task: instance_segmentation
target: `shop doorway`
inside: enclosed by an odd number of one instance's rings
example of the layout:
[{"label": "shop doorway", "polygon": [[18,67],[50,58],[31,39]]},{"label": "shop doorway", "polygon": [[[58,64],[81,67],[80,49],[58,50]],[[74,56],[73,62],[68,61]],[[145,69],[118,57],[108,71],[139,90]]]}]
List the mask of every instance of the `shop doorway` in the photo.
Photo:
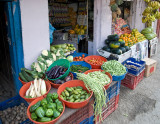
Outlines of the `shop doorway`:
[{"label": "shop doorway", "polygon": [[[18,94],[19,90],[22,85],[21,84],[19,80],[18,82],[18,74],[21,66],[22,68],[23,64],[23,56],[22,56],[20,60],[19,58],[21,54],[23,55],[23,53],[22,43],[18,44],[19,43],[19,39],[21,39],[21,35],[17,34],[18,30],[17,30],[19,26],[15,27],[15,23],[17,23],[17,19],[19,19],[17,15],[17,2],[7,1],[2,1],[4,2],[0,2],[0,42],[0,66],[0,102],[5,100],[9,98]],[[14,8],[14,13],[13,11]]]},{"label": "shop doorway", "polygon": [[94,17],[93,18],[94,5],[94,1],[92,0],[48,0],[49,16],[49,20],[50,24],[57,30],[53,33],[53,45],[66,43],[69,44],[73,44],[76,49],[76,52],[79,52],[88,53],[88,41],[94,42],[93,41],[93,25],[94,25],[93,21]]}]

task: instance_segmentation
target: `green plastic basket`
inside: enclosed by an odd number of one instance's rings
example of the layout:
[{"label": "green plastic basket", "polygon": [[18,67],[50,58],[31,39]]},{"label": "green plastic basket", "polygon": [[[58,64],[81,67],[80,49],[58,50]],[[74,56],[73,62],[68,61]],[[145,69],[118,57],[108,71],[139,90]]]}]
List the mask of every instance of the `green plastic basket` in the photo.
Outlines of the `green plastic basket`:
[{"label": "green plastic basket", "polygon": [[[51,70],[52,67],[57,66],[62,66],[66,68],[67,68],[69,69],[65,72],[66,73],[61,76],[55,79],[51,79],[47,77],[49,80],[53,81],[59,79],[63,79],[69,75],[70,69],[70,62],[66,59],[60,59],[51,64],[47,70],[47,71]],[[47,75],[46,74],[46,76],[47,76]]]}]

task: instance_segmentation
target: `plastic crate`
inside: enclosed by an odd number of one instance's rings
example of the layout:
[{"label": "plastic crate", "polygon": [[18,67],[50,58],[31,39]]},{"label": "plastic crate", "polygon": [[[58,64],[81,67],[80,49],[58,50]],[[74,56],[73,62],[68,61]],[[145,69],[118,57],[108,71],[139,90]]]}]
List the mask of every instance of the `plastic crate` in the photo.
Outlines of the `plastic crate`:
[{"label": "plastic crate", "polygon": [[134,75],[128,73],[125,78],[125,79],[121,81],[121,83],[122,85],[127,87],[133,90],[135,89],[139,82],[140,83],[143,79],[145,70],[143,70],[138,76],[134,76]]},{"label": "plastic crate", "polygon": [[[145,67],[145,63],[146,65],[145,61],[140,60],[142,61],[136,61],[136,59],[134,58],[130,58],[128,59],[121,64],[125,65],[128,69],[128,73],[132,74],[136,76],[140,74],[144,69]],[[137,67],[137,69],[127,66],[127,65],[131,65],[132,66],[133,65]],[[130,63],[129,61],[134,62],[134,63]],[[136,65],[138,64],[140,64],[142,66]],[[133,64],[136,63],[137,63],[137,64]]]},{"label": "plastic crate", "polygon": [[[102,121],[104,120],[112,113],[118,108],[119,97],[119,93],[118,95],[113,97],[112,99],[107,102],[107,107],[103,108],[102,117]],[[102,123],[101,122],[101,120],[100,122],[98,116],[97,119],[95,123],[98,124]]]},{"label": "plastic crate", "polygon": [[[2,111],[10,107],[11,108],[15,106],[17,106],[21,104],[22,103],[24,103],[26,107],[27,105],[28,107],[28,103],[18,95],[16,96],[11,98],[5,101],[0,103],[0,111]],[[28,118],[27,120],[22,122],[21,124],[33,124]],[[1,119],[0,120],[0,124],[2,124]]]},{"label": "plastic crate", "polygon": [[90,116],[92,117],[86,119],[79,123],[80,124],[94,124],[94,116]]},{"label": "plastic crate", "polygon": [[76,53],[70,54],[74,57],[78,57],[81,56],[81,58],[83,54],[85,55],[85,57],[89,55],[85,53],[81,53],[74,52]]},{"label": "plastic crate", "polygon": [[[106,91],[107,92],[108,100],[109,100],[118,95],[120,91],[121,81],[113,81],[110,86]],[[107,102],[107,101],[106,100],[106,102]]]},{"label": "plastic crate", "polygon": [[94,99],[91,99],[89,103],[85,106],[84,107],[79,109],[74,113],[67,118],[61,122],[59,123],[62,124],[78,124],[82,122],[84,120],[92,116],[93,116],[93,106],[92,106],[94,103]]}]

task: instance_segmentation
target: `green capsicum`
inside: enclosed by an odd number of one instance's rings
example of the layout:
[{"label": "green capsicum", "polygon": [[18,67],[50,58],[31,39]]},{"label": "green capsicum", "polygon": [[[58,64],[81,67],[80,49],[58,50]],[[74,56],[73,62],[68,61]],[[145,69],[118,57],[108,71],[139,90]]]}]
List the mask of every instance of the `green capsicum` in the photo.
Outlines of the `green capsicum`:
[{"label": "green capsicum", "polygon": [[55,103],[60,102],[58,98],[57,100],[56,98]]},{"label": "green capsicum", "polygon": [[52,117],[53,115],[53,110],[51,109],[47,109],[45,113],[46,116],[48,117]]},{"label": "green capsicum", "polygon": [[51,98],[54,100],[58,99],[58,94],[57,93],[53,93]]},{"label": "green capsicum", "polygon": [[47,101],[45,97],[42,101],[41,99],[41,104],[42,106],[47,105]]},{"label": "green capsicum", "polygon": [[51,118],[47,117],[44,117],[40,118],[36,121],[43,122],[47,122],[51,121]]},{"label": "green capsicum", "polygon": [[56,118],[60,116],[60,112],[59,112],[55,109],[53,109],[53,114],[54,118]]},{"label": "green capsicum", "polygon": [[48,103],[47,106],[48,109],[55,109],[56,108],[56,104],[54,103]]},{"label": "green capsicum", "polygon": [[60,101],[56,103],[57,109],[60,113],[61,112],[63,111],[63,106],[61,101]]},{"label": "green capsicum", "polygon": [[31,106],[29,110],[31,111],[29,112],[33,112],[41,105],[41,101],[40,101],[35,104]]},{"label": "green capsicum", "polygon": [[53,101],[51,97],[52,97],[52,94],[50,93],[48,93],[46,99],[48,104],[49,103],[53,103]]},{"label": "green capsicum", "polygon": [[44,111],[48,110],[47,109],[47,104],[42,106]]},{"label": "green capsicum", "polygon": [[38,107],[35,112],[38,117],[40,118],[44,117],[45,113],[44,109],[42,107]]},{"label": "green capsicum", "polygon": [[31,114],[31,119],[36,121],[37,120],[37,116],[34,112],[32,113]]}]

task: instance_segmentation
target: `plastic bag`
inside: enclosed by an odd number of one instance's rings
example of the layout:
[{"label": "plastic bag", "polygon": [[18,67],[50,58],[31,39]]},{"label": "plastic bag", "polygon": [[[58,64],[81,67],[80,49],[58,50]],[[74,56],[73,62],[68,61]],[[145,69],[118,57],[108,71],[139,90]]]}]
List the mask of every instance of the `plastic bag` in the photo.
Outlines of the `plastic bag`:
[{"label": "plastic bag", "polygon": [[49,27],[50,39],[50,44],[54,43],[53,42],[53,33],[56,29],[49,23]]}]

